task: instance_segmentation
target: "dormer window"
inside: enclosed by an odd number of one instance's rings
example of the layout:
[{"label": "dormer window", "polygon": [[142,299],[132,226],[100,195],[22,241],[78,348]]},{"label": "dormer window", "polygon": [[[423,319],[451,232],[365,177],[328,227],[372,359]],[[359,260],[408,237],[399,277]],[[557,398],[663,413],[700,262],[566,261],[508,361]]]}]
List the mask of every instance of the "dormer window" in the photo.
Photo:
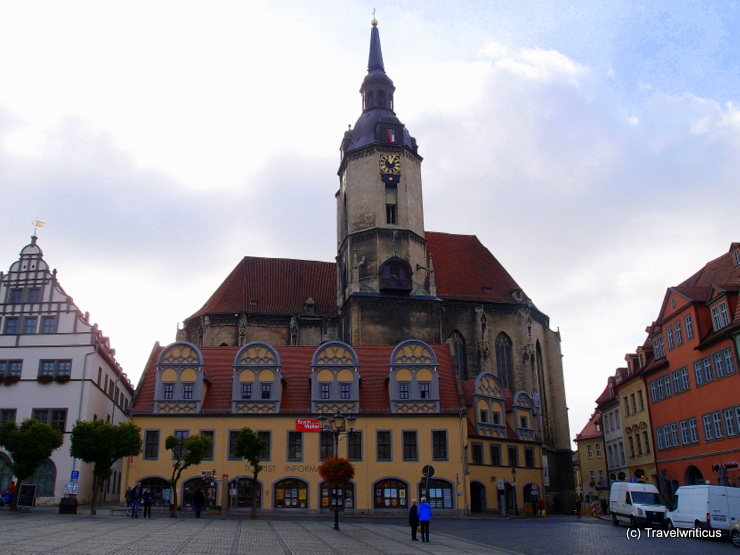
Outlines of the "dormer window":
[{"label": "dormer window", "polygon": [[323,344],[318,348],[313,355],[311,380],[312,412],[322,414],[333,414],[339,412],[345,414],[359,412],[359,374],[357,370],[359,363],[355,352],[349,345],[336,341]]},{"label": "dormer window", "polygon": [[716,331],[725,327],[729,325],[729,319],[726,302],[722,302],[722,303],[712,308],[711,310],[713,325],[714,330]]},{"label": "dormer window", "polygon": [[435,413],[439,411],[439,384],[437,372],[437,361],[435,353],[426,343],[416,340],[409,340],[401,343],[394,349],[390,361],[389,392],[391,399],[392,411],[396,413],[421,412]]},{"label": "dormer window", "polygon": [[234,360],[234,368],[232,388],[232,411],[239,414],[254,413],[278,412],[281,393],[280,359],[276,351],[271,345],[261,342],[251,342],[241,347]]},{"label": "dormer window", "polygon": [[[156,412],[171,414],[179,413],[192,414],[200,412],[200,405],[202,397],[203,371],[203,361],[202,354],[196,346],[187,342],[176,342],[165,348],[160,355],[157,364],[157,379],[155,403]],[[110,397],[114,395],[111,382]]]}]

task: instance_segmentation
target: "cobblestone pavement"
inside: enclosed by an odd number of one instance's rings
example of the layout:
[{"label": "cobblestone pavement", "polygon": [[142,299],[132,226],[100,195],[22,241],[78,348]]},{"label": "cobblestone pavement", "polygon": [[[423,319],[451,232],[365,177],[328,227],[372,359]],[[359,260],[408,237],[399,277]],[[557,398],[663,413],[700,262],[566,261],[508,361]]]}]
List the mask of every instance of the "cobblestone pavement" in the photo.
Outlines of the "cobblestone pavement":
[{"label": "cobblestone pavement", "polygon": [[161,515],[151,519],[135,519],[123,516],[108,516],[108,509],[101,509],[96,517],[88,514],[61,515],[48,509],[42,510],[34,509],[26,513],[0,512],[0,552],[4,554],[114,554],[127,555],[174,554],[193,555],[197,554],[226,555],[247,553],[312,555],[329,554],[450,554],[507,554],[515,553],[451,535],[437,533],[429,543],[411,542],[408,527],[397,523],[355,518],[352,522],[340,522],[340,531],[334,531],[331,518],[291,519],[266,519],[253,521],[246,519],[222,519],[212,516],[200,519],[188,518],[171,519]]}]

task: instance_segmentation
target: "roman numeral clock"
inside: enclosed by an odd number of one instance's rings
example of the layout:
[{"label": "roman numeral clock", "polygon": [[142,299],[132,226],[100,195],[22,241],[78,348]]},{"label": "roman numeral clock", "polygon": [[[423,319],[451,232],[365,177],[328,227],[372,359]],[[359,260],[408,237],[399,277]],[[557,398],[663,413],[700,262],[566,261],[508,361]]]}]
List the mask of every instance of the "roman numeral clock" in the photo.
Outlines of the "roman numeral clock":
[{"label": "roman numeral clock", "polygon": [[401,172],[401,160],[399,154],[394,154],[385,153],[380,154],[379,163],[380,175],[383,182],[388,186],[396,186],[400,180]]}]

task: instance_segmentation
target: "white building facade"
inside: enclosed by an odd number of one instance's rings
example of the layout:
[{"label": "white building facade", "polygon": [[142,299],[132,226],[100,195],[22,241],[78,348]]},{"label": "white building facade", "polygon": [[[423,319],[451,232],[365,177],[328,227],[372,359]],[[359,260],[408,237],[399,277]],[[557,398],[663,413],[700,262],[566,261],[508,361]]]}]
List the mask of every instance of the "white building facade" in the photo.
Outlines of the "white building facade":
[{"label": "white building facade", "polygon": [[[56,270],[50,271],[34,234],[30,244],[22,248],[19,260],[12,264],[7,274],[0,273],[0,424],[12,419],[19,424],[25,419],[36,418],[64,431],[64,444],[42,463],[28,483],[36,484],[36,504],[56,504],[77,485],[77,502],[88,503],[91,496],[93,467],[70,456],[70,434],[77,420],[87,421],[101,419],[115,424],[125,421],[134,388],[114,358],[115,352],[96,324],[89,324],[89,314],[81,312],[58,282]],[[113,474],[105,487],[102,498],[119,499],[122,460],[113,466]],[[10,468],[10,455],[0,447],[0,492],[6,488],[13,477]],[[72,476],[78,476],[78,482],[72,483]]]}]

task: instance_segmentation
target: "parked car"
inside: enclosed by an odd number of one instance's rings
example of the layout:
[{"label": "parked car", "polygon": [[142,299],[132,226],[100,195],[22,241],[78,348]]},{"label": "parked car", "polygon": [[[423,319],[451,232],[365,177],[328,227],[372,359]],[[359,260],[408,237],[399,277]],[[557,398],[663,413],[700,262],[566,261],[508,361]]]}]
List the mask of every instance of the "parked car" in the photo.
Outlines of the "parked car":
[{"label": "parked car", "polygon": [[736,547],[740,548],[740,521],[734,523],[731,527],[730,533],[730,537],[732,542]]},{"label": "parked car", "polygon": [[611,484],[609,506],[613,523],[616,527],[620,522],[624,522],[633,527],[637,525],[646,525],[661,526],[665,525],[666,507],[656,487],[651,484],[628,482],[614,482]]},{"label": "parked car", "polygon": [[677,490],[667,516],[667,523],[668,527],[685,528],[696,528],[720,530],[725,534],[729,533],[732,526],[735,522],[740,521],[740,488],[711,485],[696,485],[694,486],[681,486]]}]

